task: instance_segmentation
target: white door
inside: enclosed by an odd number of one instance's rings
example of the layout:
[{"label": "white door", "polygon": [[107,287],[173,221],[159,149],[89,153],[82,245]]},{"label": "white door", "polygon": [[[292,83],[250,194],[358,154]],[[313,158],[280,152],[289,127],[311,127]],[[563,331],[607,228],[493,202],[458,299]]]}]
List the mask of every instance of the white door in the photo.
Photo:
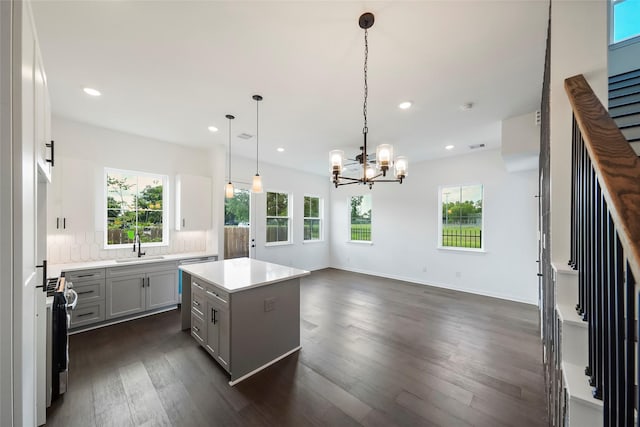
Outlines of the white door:
[{"label": "white door", "polygon": [[28,3],[14,1],[13,44],[14,51],[22,52],[20,75],[14,75],[13,122],[14,174],[13,178],[14,204],[13,208],[14,224],[14,355],[14,425],[29,426],[36,424],[36,356],[37,352],[36,309],[35,286],[42,282],[42,271],[36,271],[37,260],[36,255],[36,226],[37,222],[36,207],[36,153],[34,127],[34,63],[36,45],[30,8]]},{"label": "white door", "polygon": [[[13,311],[11,303],[13,295],[13,268],[12,223],[11,219],[12,211],[12,189],[11,184],[13,180],[11,164],[11,131],[12,127],[11,114],[12,107],[2,102],[0,108],[0,178],[1,184],[0,189],[0,288],[4,290],[4,297],[11,301],[0,310],[0,397],[0,426],[12,426],[13,402],[11,398],[13,391],[12,373],[13,369],[12,357],[13,351],[13,344],[11,338],[13,334]],[[2,96],[10,90],[11,84],[11,40],[12,2],[0,1],[0,92]]]},{"label": "white door", "polygon": [[[36,409],[37,393],[38,351],[42,351],[43,346],[37,344],[37,329],[38,304],[42,304],[42,298],[36,298],[36,287],[43,282],[43,270],[35,268],[43,262],[37,256],[38,227],[37,174],[36,162],[37,152],[35,136],[35,99],[34,82],[37,45],[30,6],[28,2],[13,2],[14,11],[13,15],[12,44],[14,52],[21,52],[21,63],[13,66],[13,102],[12,106],[13,118],[13,211],[14,255],[13,266],[14,270],[13,283],[14,294],[13,333],[13,425],[28,426],[37,424]],[[40,208],[46,210],[46,205]]]}]

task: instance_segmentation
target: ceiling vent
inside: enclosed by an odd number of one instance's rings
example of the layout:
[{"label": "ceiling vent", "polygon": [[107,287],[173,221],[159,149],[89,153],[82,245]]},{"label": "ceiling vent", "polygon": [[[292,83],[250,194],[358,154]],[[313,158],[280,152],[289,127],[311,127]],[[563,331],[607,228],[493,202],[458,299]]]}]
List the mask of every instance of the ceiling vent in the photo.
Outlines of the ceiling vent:
[{"label": "ceiling vent", "polygon": [[237,137],[241,139],[247,140],[252,138],[253,136],[253,135],[246,133],[242,133],[237,136]]},{"label": "ceiling vent", "polygon": [[479,144],[477,144],[469,145],[469,148],[473,150],[474,149],[484,148],[485,146],[484,142]]}]

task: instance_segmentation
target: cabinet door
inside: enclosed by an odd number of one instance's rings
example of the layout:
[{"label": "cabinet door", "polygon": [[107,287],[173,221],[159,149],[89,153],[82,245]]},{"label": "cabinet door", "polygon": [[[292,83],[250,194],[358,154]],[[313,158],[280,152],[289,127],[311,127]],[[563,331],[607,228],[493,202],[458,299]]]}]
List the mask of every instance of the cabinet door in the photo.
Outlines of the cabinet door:
[{"label": "cabinet door", "polygon": [[146,280],[146,275],[140,274],[138,275],[108,278],[106,281],[106,318],[109,319],[141,312],[145,310]]},{"label": "cabinet door", "polygon": [[210,354],[215,358],[217,358],[219,335],[218,312],[218,306],[212,299],[208,298],[206,300],[207,310],[205,313],[205,322],[207,323],[206,330],[206,340],[205,347]]},{"label": "cabinet door", "polygon": [[218,350],[217,359],[228,372],[230,369],[229,365],[230,361],[230,333],[229,310],[219,305],[217,309],[216,318],[216,325],[218,328],[218,344],[217,348]]},{"label": "cabinet door", "polygon": [[211,192],[212,190],[211,178],[198,176],[184,175],[178,175],[176,178],[176,230],[206,230],[212,228]]},{"label": "cabinet door", "polygon": [[177,302],[177,270],[166,271],[147,273],[147,303],[146,307],[148,310],[178,303]]},{"label": "cabinet door", "polygon": [[50,158],[50,148],[46,146],[49,142],[47,139],[47,115],[49,112],[47,107],[48,97],[46,93],[47,89],[46,84],[46,79],[39,50],[36,50],[35,60],[34,77],[34,131],[36,147],[37,161],[39,168],[43,173],[49,183],[51,180],[51,163],[47,162],[47,159]]}]

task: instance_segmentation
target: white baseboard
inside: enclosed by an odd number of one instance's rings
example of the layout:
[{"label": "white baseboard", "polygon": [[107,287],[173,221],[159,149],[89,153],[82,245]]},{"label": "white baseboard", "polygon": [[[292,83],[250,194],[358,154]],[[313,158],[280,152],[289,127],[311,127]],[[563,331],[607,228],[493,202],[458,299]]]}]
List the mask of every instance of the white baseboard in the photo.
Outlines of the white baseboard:
[{"label": "white baseboard", "polygon": [[478,291],[477,289],[473,289],[461,287],[456,287],[452,285],[448,284],[439,283],[431,281],[421,281],[414,278],[406,277],[383,273],[367,271],[353,268],[343,267],[345,266],[336,267],[334,266],[335,269],[375,276],[417,284],[457,291],[484,296],[500,299],[532,305],[537,307],[537,301],[530,301],[507,295],[482,291]]}]

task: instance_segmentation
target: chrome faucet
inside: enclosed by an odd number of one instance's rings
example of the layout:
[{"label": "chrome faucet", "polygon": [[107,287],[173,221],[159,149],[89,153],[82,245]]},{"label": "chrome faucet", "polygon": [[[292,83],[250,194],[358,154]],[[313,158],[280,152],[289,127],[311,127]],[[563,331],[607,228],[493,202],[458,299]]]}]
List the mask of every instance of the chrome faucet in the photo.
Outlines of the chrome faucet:
[{"label": "chrome faucet", "polygon": [[138,247],[137,252],[138,252],[137,255],[139,258],[144,255],[145,255],[145,252],[141,252],[141,244],[140,235],[141,234],[137,233],[134,239],[133,252],[136,252],[136,243]]}]

